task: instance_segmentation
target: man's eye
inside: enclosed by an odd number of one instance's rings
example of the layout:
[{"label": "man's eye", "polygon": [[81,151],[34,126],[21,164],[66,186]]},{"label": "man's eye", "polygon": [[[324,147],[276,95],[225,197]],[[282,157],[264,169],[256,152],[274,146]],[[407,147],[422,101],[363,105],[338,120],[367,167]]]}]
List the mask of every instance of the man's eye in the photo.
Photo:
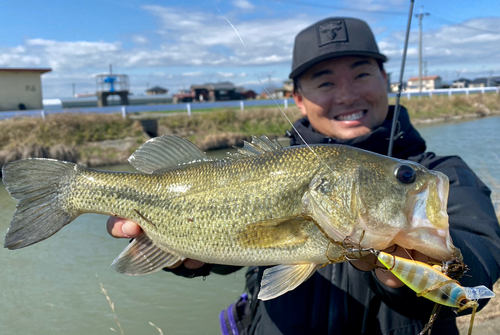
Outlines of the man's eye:
[{"label": "man's eye", "polygon": [[326,87],[333,86],[333,83],[329,82],[324,82],[326,83],[322,83],[322,84],[318,86],[321,87]]},{"label": "man's eye", "polygon": [[366,77],[370,75],[369,73],[362,73],[357,76],[355,77],[357,78],[361,78]]}]

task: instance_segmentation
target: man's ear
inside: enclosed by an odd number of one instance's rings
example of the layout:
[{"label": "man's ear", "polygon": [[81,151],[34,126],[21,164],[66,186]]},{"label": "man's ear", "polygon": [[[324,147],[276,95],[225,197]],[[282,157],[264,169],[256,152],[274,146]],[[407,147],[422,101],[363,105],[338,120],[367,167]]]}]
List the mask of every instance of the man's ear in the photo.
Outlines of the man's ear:
[{"label": "man's ear", "polygon": [[384,82],[388,83],[387,82],[387,75],[385,71],[385,69],[381,71],[381,73],[384,79]]},{"label": "man's ear", "polygon": [[297,106],[301,112],[303,114],[301,115],[307,116],[307,112],[304,105],[302,95],[297,91],[296,90],[293,94],[293,97]]}]

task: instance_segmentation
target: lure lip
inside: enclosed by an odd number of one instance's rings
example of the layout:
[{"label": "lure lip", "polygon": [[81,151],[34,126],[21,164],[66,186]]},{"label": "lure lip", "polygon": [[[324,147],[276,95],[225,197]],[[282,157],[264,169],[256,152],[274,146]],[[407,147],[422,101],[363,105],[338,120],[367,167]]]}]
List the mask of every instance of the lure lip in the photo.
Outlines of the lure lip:
[{"label": "lure lip", "polygon": [[475,300],[491,298],[495,297],[495,293],[485,286],[483,285],[478,285],[480,286],[472,287],[463,287],[466,297],[469,300]]}]

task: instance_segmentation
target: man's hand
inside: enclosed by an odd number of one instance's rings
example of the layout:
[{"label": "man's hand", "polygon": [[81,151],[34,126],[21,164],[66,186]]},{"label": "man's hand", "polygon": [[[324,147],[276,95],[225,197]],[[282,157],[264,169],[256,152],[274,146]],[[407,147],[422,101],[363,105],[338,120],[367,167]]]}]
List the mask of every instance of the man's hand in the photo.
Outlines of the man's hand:
[{"label": "man's hand", "polygon": [[[362,260],[351,261],[351,264],[358,269],[362,271],[372,271],[375,267],[375,272],[378,279],[384,284],[390,287],[397,288],[404,286],[403,282],[402,282],[379,262],[374,255],[370,255],[365,258],[365,260],[361,259]],[[440,261],[431,258],[415,250],[405,250],[404,248],[394,245],[383,251],[389,253],[395,256],[414,260],[419,261],[426,263],[430,262],[434,262],[438,263]]]},{"label": "man's hand", "polygon": [[[108,233],[112,236],[116,238],[135,238],[140,234],[141,230],[140,226],[134,222],[129,220],[112,216],[108,219],[107,223],[107,227]],[[168,268],[172,269],[177,267],[184,263],[184,266],[188,269],[197,269],[203,267],[204,263],[199,261],[190,259],[186,259],[184,262],[180,261],[174,265]]]}]

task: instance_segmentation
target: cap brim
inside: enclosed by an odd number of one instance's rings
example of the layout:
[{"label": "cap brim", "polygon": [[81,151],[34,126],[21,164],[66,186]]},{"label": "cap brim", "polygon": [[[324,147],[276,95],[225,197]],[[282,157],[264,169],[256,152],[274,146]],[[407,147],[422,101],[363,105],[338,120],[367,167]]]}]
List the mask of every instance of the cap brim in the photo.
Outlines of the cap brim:
[{"label": "cap brim", "polygon": [[328,59],[346,56],[360,56],[373,58],[381,60],[385,62],[389,59],[385,55],[378,53],[368,52],[358,51],[360,52],[352,51],[347,51],[341,52],[335,51],[337,52],[328,53],[310,60],[302,64],[295,69],[290,73],[289,78],[292,79],[296,77],[309,68],[318,63]]}]

